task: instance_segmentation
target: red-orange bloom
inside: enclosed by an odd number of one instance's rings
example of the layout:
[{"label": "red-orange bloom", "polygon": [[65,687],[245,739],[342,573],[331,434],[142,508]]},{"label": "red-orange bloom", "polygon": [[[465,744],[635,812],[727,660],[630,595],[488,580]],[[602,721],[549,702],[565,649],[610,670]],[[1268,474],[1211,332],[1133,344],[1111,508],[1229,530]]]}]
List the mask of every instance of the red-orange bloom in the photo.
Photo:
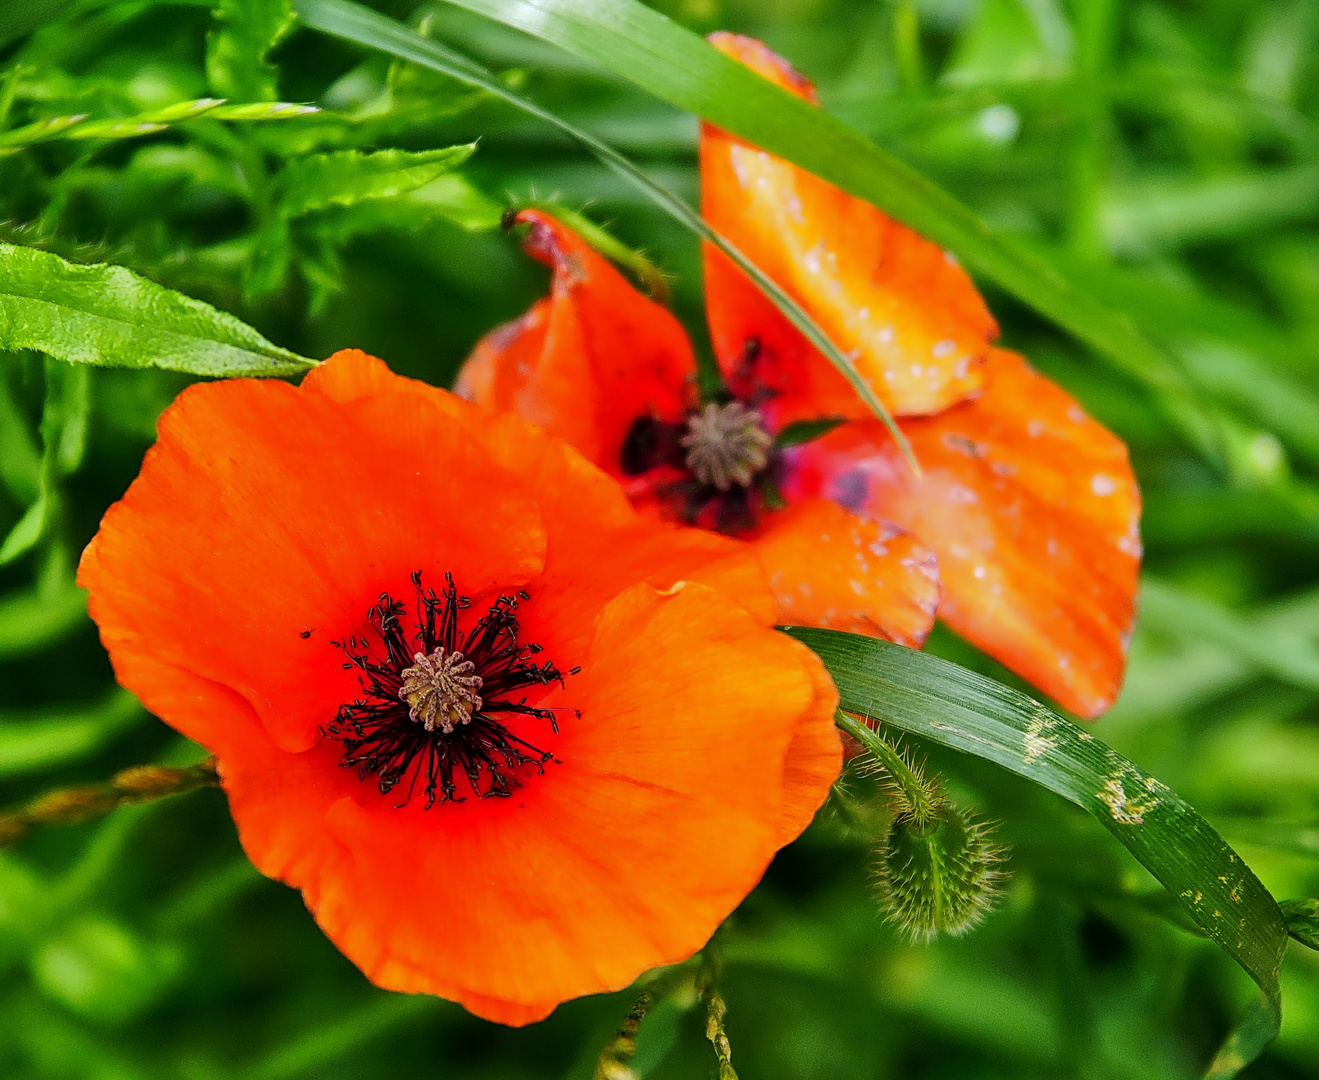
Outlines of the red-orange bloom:
[{"label": "red-orange bloom", "polygon": [[85,553],[79,575],[119,679],[156,714],[215,753],[244,848],[261,871],[299,888],[324,931],[378,986],[453,998],[478,1015],[516,1025],[540,1018],[569,997],[622,988],[647,968],[689,957],[758,880],[775,851],[804,829],[838,772],[841,752],[832,719],[838,696],[816,656],[770,627],[775,607],[755,558],[737,541],[642,519],[611,480],[571,449],[512,416],[492,417],[442,391],[392,375],[377,359],[346,351],[308,375],[301,386],[242,380],[190,387],[161,417],[159,441]]},{"label": "red-orange bloom", "polygon": [[[572,441],[627,485],[635,503],[652,514],[742,536],[757,549],[776,592],[782,621],[849,629],[919,646],[937,610],[951,627],[1080,715],[1095,716],[1111,704],[1121,685],[1140,557],[1138,490],[1122,443],[1019,357],[990,347],[997,328],[970,280],[952,257],[866,203],[707,124],[702,131],[703,211],[713,225],[796,298],[828,332],[897,417],[926,472],[918,482],[834,368],[720,252],[706,249],[706,311],[727,394],[714,401],[698,400],[691,348],[671,314],[637,294],[609,264],[548,214],[526,211],[529,250],[554,268],[552,295],[521,320],[496,330],[480,343],[459,379],[459,391],[481,403],[521,413]],[[811,85],[757,41],[715,34],[714,43],[787,89],[814,101]],[[844,426],[802,445],[788,445],[796,421],[848,417]],[[591,335],[556,333],[553,327],[595,326]]]}]

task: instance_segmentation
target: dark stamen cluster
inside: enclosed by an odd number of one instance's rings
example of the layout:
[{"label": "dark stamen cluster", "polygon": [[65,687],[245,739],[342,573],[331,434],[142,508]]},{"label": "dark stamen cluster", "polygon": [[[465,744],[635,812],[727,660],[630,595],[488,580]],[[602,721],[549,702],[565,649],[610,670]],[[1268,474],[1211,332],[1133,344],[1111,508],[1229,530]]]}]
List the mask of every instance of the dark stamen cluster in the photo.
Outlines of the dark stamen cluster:
[{"label": "dark stamen cluster", "polygon": [[[348,656],[343,667],[359,669],[363,697],[342,706],[323,734],[344,744],[342,765],[358,769],[359,777],[375,776],[382,794],[407,781],[407,793],[399,805],[407,804],[423,776],[427,809],[437,802],[460,801],[454,777],[463,773],[478,797],[507,796],[518,783],[511,770],[530,764],[542,768],[553,756],[513,734],[505,724],[519,715],[548,719],[557,733],[555,711],[531,706],[510,696],[523,689],[564,681],[553,662],[534,663],[541,646],[518,644],[517,607],[528,595],[500,596],[465,634],[458,631],[459,613],[470,607],[470,599],[459,594],[450,574],[441,594],[422,585],[420,572],[411,576],[417,595],[413,633],[405,630],[406,604],[384,593],[366,614],[380,636],[377,644],[367,635],[333,643]],[[460,722],[440,725],[419,722],[417,709],[409,705],[409,693],[430,657],[459,658],[481,695],[466,693],[465,708],[451,712]]]},{"label": "dark stamen cluster", "polygon": [[776,499],[783,459],[762,424],[759,409],[768,392],[755,385],[754,366],[761,350],[756,339],[748,339],[742,360],[729,385],[733,391],[719,394],[675,423],[648,416],[637,417],[629,429],[622,447],[620,465],[625,475],[638,476],[662,467],[682,475],[659,486],[655,490],[678,520],[734,535],[754,527],[762,507]]}]

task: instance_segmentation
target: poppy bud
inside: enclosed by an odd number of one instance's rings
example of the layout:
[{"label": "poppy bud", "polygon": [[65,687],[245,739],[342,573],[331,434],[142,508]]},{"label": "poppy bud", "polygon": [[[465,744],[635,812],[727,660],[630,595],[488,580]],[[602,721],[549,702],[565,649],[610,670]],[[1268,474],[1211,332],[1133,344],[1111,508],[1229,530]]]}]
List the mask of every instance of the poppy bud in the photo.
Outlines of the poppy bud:
[{"label": "poppy bud", "polygon": [[1003,850],[990,839],[991,828],[945,799],[925,815],[901,810],[894,818],[881,847],[878,880],[880,894],[891,921],[913,940],[931,940],[940,932],[961,935],[977,924],[994,905],[1001,890]]}]

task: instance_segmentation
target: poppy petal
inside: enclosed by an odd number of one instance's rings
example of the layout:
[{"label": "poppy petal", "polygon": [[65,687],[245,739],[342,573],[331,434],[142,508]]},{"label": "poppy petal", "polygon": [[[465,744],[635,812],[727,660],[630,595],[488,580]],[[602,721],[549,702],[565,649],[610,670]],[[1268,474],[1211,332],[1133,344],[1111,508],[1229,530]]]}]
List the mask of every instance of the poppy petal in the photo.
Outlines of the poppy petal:
[{"label": "poppy petal", "polygon": [[[931,415],[975,393],[983,383],[981,365],[998,328],[967,274],[948,253],[866,202],[707,123],[702,126],[700,150],[703,215],[715,229],[794,297],[843,351],[894,415]],[[721,252],[705,245],[707,313],[716,354],[729,378],[743,377],[749,341],[759,346],[751,376],[764,388],[776,394],[775,405],[784,421],[830,415],[865,417],[868,413],[844,379]],[[710,37],[714,45],[801,98],[816,102],[813,86],[757,40],[721,32]]]},{"label": "poppy petal", "polygon": [[989,379],[984,395],[936,417],[902,423],[925,476],[917,482],[879,424],[846,425],[810,446],[796,475],[806,490],[860,506],[917,534],[937,552],[944,593],[938,613],[950,627],[1079,715],[1093,718],[1111,705],[1121,687],[1128,638],[1132,627],[1141,547],[1138,528],[1140,497],[1123,442],[1094,420],[1062,389],[1030,368],[1020,355],[994,349],[987,364]]},{"label": "poppy petal", "polygon": [[[603,610],[584,670],[556,695],[582,713],[565,720],[553,762],[507,799],[448,804],[430,812],[342,795],[325,808],[325,827],[343,854],[312,868],[300,857],[278,875],[301,888],[326,933],[381,987],[453,997],[480,1014],[489,1001],[529,1005],[627,986],[641,970],[690,956],[757,881],[781,841],[777,815],[789,742],[801,729],[797,717],[832,715],[837,696],[815,657],[710,589],[689,584],[664,594],[643,585],[628,590]],[[238,809],[262,799],[271,770],[302,775],[309,800],[322,794],[308,782],[320,770],[311,752],[263,762],[243,760],[226,777],[245,845],[254,854],[273,846],[293,857],[297,847],[264,832],[288,833],[287,823]],[[818,805],[836,774],[818,768],[811,796]],[[686,645],[699,625],[702,648]],[[436,957],[444,957],[444,979],[436,975]],[[502,1008],[491,1017],[510,1022]]]},{"label": "poppy petal", "polygon": [[619,475],[623,443],[634,420],[647,415],[673,420],[682,416],[696,372],[694,353],[680,324],[664,307],[640,294],[617,269],[568,228],[543,211],[523,210],[515,220],[531,226],[524,244],[528,252],[552,268],[552,295],[536,303],[523,317],[496,329],[481,340],[459,374],[455,391],[475,403],[499,411],[510,411],[564,439],[613,475]]},{"label": "poppy petal", "polygon": [[779,843],[784,846],[798,837],[810,823],[827,798],[829,790],[841,771],[843,752],[842,738],[835,722],[837,692],[827,671],[822,665],[809,665],[816,687],[816,705],[799,725],[788,748],[784,768]]},{"label": "poppy petal", "polygon": [[825,627],[884,638],[913,647],[921,646],[932,627],[939,598],[938,564],[932,551],[910,534],[879,521],[850,512],[827,498],[807,498],[769,516],[751,540],[778,600],[778,622]]},{"label": "poppy petal", "polygon": [[[746,545],[720,535],[669,524],[644,523],[617,483],[561,440],[528,427],[521,419],[505,413],[496,416],[427,384],[394,376],[382,362],[352,349],[337,355],[307,376],[302,387],[344,402],[406,390],[429,399],[454,422],[483,430],[495,458],[537,493],[547,519],[549,578],[575,582],[560,602],[598,606],[631,582],[646,581],[660,588],[684,578],[711,585],[769,622],[775,618],[776,606],[754,553]],[[629,539],[620,543],[618,531],[627,531]]]},{"label": "poppy petal", "polygon": [[[365,604],[419,570],[436,583],[450,567],[463,567],[463,588],[478,594],[497,582],[514,588],[544,568],[546,536],[542,513],[520,484],[466,433],[419,396],[394,395],[348,410],[323,396],[271,381],[237,380],[188,388],[160,418],[159,439],[123,500],[109,510],[80,567],[79,582],[93,592],[92,616],[103,625],[111,621],[160,643],[159,659],[233,687],[245,696],[279,743],[293,751],[315,743],[319,727],[350,694],[357,677],[339,666],[313,685],[305,677],[306,665],[337,653],[329,639],[365,630]],[[476,493],[504,525],[496,531],[463,507]],[[113,588],[113,582],[136,581],[134,589]]]}]

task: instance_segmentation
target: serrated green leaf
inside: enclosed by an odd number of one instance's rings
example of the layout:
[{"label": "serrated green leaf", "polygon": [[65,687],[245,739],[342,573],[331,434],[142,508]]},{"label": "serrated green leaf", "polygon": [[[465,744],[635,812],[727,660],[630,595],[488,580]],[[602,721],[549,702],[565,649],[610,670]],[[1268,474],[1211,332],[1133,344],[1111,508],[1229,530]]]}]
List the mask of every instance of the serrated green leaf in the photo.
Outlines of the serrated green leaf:
[{"label": "serrated green leaf", "polygon": [[229,314],[143,278],[125,268],[108,264],[78,265],[37,249],[0,244],[0,350],[33,349],[65,362],[129,368],[158,368],[209,376],[285,376],[305,371],[317,362],[271,344],[254,329]]},{"label": "serrated green leaf", "polygon": [[369,152],[351,150],[309,155],[291,162],[280,175],[280,207],[283,214],[290,218],[336,206],[345,207],[367,200],[397,196],[420,188],[466,161],[475,150],[475,143],[435,150],[416,152],[393,149]]},{"label": "serrated green leaf", "polygon": [[213,11],[220,27],[208,34],[206,64],[207,77],[213,90],[218,96],[246,101],[271,101],[278,97],[278,71],[266,58],[292,28],[295,20],[289,0],[218,0]]},{"label": "serrated green leaf", "polygon": [[1094,816],[1165,886],[1181,911],[1237,962],[1263,991],[1263,997],[1240,1023],[1209,1068],[1208,1077],[1230,1077],[1255,1059],[1276,1035],[1280,1024],[1279,970],[1287,940],[1287,926],[1277,903],[1250,869],[1199,813],[1171,790],[1081,728],[1019,692],[939,658],[886,642],[836,631],[790,627],[786,631],[809,646],[825,663],[838,689],[843,710],[993,762],[1068,799]]}]

